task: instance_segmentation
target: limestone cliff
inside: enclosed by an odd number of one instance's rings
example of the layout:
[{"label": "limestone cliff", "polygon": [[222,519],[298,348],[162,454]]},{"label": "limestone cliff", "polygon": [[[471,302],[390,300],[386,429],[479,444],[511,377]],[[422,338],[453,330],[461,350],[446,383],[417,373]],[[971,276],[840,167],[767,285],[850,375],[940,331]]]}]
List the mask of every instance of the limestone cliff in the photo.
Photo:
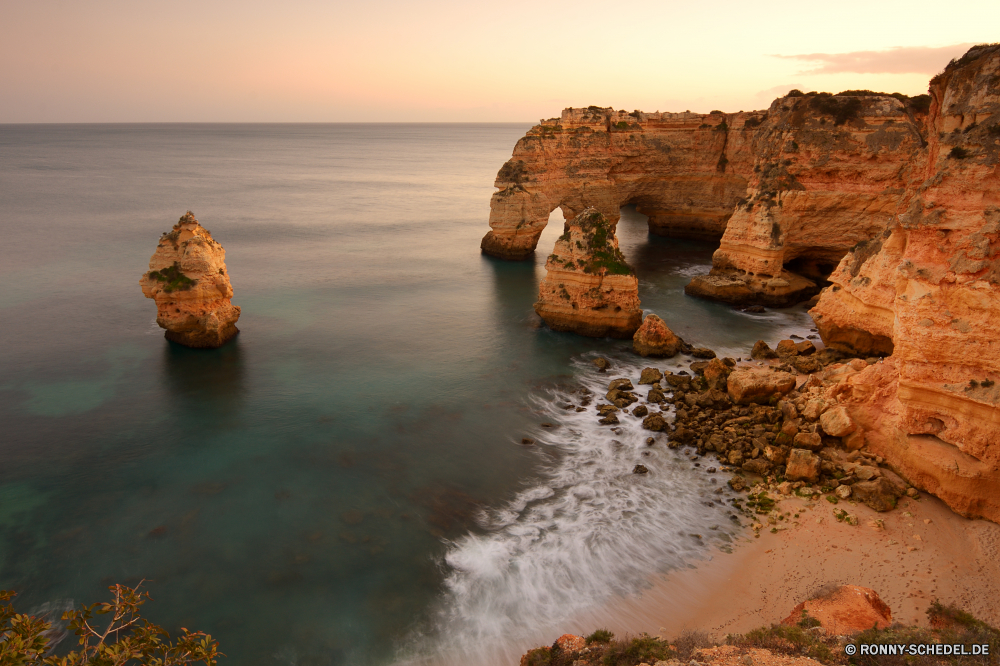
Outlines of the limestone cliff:
[{"label": "limestone cliff", "polygon": [[157,324],[166,330],[165,337],[169,340],[191,347],[220,347],[239,332],[235,325],[240,315],[240,308],[231,304],[233,293],[225,263],[225,251],[199,223],[189,210],[170,231],[162,235],[149,263],[149,271],[142,276],[140,283],[144,296],[155,300],[157,307]]},{"label": "limestone cliff", "polygon": [[839,265],[813,314],[828,345],[861,353],[892,354],[892,358],[852,379],[848,396],[852,412],[868,432],[871,447],[889,459],[910,481],[936,494],[964,515],[1000,520],[1000,392],[1000,339],[997,335],[1000,307],[1000,171],[1000,45],[975,47],[931,81],[931,103],[926,152],[919,177],[907,194],[908,205],[884,234],[855,248]]},{"label": "limestone cliff", "polygon": [[719,239],[738,200],[744,196],[753,161],[748,138],[760,114],[746,113],[733,114],[653,113],[615,111],[609,108],[565,109],[560,117],[542,121],[517,142],[511,159],[501,167],[494,184],[498,189],[491,199],[490,230],[482,240],[483,252],[508,259],[522,259],[532,254],[552,211],[559,207],[568,221],[590,206],[604,215],[614,230],[621,205],[635,204],[640,212],[649,216],[650,232],[663,235]]},{"label": "limestone cliff", "polygon": [[631,338],[642,322],[642,312],[639,306],[637,278],[619,250],[612,225],[597,209],[588,209],[568,222],[546,263],[546,276],[540,284],[538,301],[534,306],[536,311],[552,329],[562,331],[570,331],[589,336]]},{"label": "limestone cliff", "polygon": [[747,193],[736,207],[714,256],[712,274],[694,279],[685,291],[690,294],[733,303],[756,303],[775,306],[791,305],[819,291],[819,285],[852,246],[879,235],[907,205],[907,186],[921,162],[925,114],[907,98],[852,91],[842,95],[815,94],[788,96],[775,100],[751,141],[755,162]]}]

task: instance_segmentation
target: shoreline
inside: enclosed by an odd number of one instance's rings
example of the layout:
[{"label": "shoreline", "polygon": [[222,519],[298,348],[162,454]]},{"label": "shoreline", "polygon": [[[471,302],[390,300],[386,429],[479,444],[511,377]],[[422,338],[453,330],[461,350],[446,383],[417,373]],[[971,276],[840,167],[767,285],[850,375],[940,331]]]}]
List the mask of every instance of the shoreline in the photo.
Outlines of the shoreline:
[{"label": "shoreline", "polygon": [[[924,493],[919,500],[904,498],[893,512],[879,513],[858,502],[849,508],[859,519],[856,527],[834,519],[833,506],[821,498],[818,502],[780,494],[776,509],[800,513],[800,518],[775,534],[763,529],[760,536],[737,539],[731,555],[714,548],[711,559],[693,563],[688,568],[652,577],[649,588],[636,597],[617,599],[598,610],[580,615],[567,624],[566,631],[585,635],[603,626],[619,636],[646,633],[670,640],[690,631],[705,632],[714,640],[783,621],[795,606],[829,585],[849,584],[872,588],[891,609],[894,622],[928,627],[926,610],[933,600],[954,605],[995,626],[1000,624],[1000,609],[995,600],[1000,597],[1000,526],[982,519],[970,520],[957,515],[940,500]],[[880,519],[884,528],[875,527]]]}]

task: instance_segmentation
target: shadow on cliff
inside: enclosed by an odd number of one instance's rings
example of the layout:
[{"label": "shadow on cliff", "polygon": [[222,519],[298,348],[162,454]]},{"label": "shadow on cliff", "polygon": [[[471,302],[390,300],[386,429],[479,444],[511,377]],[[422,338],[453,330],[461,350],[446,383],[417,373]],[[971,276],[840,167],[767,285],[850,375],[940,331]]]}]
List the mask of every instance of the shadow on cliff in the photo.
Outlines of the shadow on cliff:
[{"label": "shadow on cliff", "polygon": [[163,373],[171,399],[185,403],[189,406],[194,404],[211,411],[214,416],[223,418],[236,415],[240,408],[246,393],[245,378],[245,360],[239,336],[217,349],[194,349],[168,341],[164,349],[162,359]]}]

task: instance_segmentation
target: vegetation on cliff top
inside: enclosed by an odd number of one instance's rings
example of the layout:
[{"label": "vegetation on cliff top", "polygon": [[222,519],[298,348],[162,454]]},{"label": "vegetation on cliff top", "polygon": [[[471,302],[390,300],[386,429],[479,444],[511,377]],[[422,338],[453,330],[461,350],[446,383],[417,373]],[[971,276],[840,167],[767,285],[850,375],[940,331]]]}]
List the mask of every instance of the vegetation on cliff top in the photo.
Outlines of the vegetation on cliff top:
[{"label": "vegetation on cliff top", "polygon": [[[805,614],[795,625],[775,624],[742,634],[726,636],[725,643],[739,648],[758,648],[785,655],[811,657],[826,665],[887,666],[915,666],[979,664],[1000,664],[1000,631],[953,606],[944,606],[935,600],[927,610],[930,628],[896,625],[883,629],[872,628],[853,635],[848,641],[854,645],[943,644],[956,645],[990,644],[989,655],[973,657],[960,655],[862,655],[846,656],[843,638],[823,632],[819,619]],[[565,651],[558,643],[529,651],[521,660],[521,666],[625,666],[637,666],[642,663],[653,664],[660,660],[676,659],[684,663],[697,658],[697,651],[717,645],[705,633],[689,632],[671,641],[644,634],[617,640],[609,630],[598,630],[586,638],[586,648],[576,652]]]}]

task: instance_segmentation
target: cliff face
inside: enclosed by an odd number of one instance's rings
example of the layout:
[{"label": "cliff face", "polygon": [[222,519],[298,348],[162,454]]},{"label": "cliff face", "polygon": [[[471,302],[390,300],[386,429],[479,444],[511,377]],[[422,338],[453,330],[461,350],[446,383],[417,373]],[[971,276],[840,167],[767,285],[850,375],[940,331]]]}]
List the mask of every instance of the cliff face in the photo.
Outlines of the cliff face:
[{"label": "cliff face", "polygon": [[547,274],[539,287],[539,299],[534,308],[550,328],[561,331],[570,331],[589,336],[631,338],[642,322],[642,312],[639,307],[638,281],[619,250],[612,223],[596,210],[591,208],[584,211],[568,222],[546,263]]},{"label": "cliff face", "polygon": [[960,513],[1000,521],[1000,393],[1000,341],[996,329],[1000,316],[1000,104],[1000,46],[976,47],[932,81],[928,144],[917,181],[909,189],[907,206],[889,230],[845,256],[813,313],[826,344],[865,354],[892,353],[891,361],[874,366],[853,380],[849,394],[853,411],[867,427],[872,448],[888,458],[909,480],[943,498]]},{"label": "cliff face", "polygon": [[485,253],[509,259],[523,259],[532,253],[552,211],[559,207],[568,221],[590,206],[598,210],[615,228],[621,205],[636,204],[639,211],[649,216],[649,230],[656,234],[717,239],[721,236],[738,200],[744,196],[753,161],[748,140],[759,114],[628,113],[607,108],[593,107],[563,110],[561,117],[543,121],[517,142],[511,159],[500,169],[495,184],[498,189],[491,199],[490,229],[480,245]]},{"label": "cliff face", "polygon": [[169,340],[191,347],[219,347],[238,333],[235,324],[240,315],[240,308],[230,303],[233,293],[225,263],[225,251],[188,211],[169,232],[161,236],[156,250],[150,260],[149,271],[139,280],[144,296],[155,300],[157,307],[157,323],[166,330],[165,337]]},{"label": "cliff face", "polygon": [[695,278],[686,290],[689,294],[735,303],[757,303],[776,306],[790,305],[819,291],[818,283],[827,276],[851,247],[879,235],[907,205],[907,186],[921,162],[925,115],[901,100],[887,95],[809,95],[776,99],[751,141],[755,162],[746,196],[739,202],[716,251],[710,275]]}]

